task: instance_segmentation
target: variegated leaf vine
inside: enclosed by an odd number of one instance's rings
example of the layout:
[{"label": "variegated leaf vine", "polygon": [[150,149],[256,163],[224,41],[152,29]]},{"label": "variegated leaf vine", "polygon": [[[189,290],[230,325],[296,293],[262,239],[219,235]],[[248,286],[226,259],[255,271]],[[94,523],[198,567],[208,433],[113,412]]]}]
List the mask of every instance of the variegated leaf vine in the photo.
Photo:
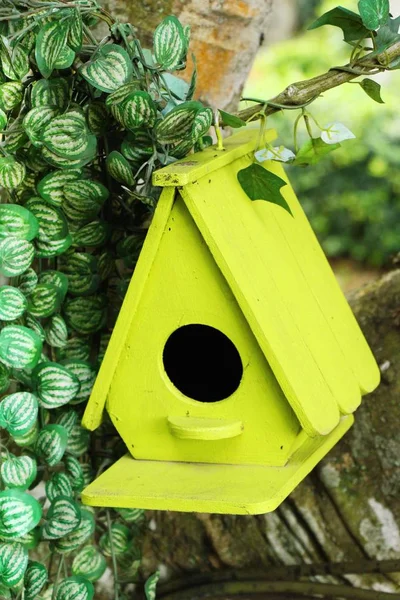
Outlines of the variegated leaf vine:
[{"label": "variegated leaf vine", "polygon": [[[108,565],[114,570],[115,598],[123,598],[125,583],[140,581],[140,554],[137,540],[145,521],[143,510],[95,511],[80,504],[80,492],[89,482],[125,451],[109,421],[92,436],[79,424],[159,196],[150,179],[154,170],[209,144],[208,130],[213,120],[213,111],[194,99],[196,71],[188,84],[175,73],[185,68],[190,32],[172,15],[157,26],[152,49],[143,48],[132,25],[118,23],[93,0],[60,1],[0,0],[0,185],[4,190],[0,213],[0,481],[0,598],[29,600],[91,598]],[[145,595],[153,600],[158,574],[154,574],[145,587]],[[96,25],[100,20],[109,26],[107,38],[97,38]]]}]

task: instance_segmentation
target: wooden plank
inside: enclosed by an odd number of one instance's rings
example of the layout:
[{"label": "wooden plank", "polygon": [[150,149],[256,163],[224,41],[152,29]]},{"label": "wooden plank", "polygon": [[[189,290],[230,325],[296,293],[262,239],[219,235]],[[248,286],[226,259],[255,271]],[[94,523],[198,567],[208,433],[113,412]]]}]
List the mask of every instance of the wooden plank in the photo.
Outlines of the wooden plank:
[{"label": "wooden plank", "polygon": [[340,439],[351,426],[354,420],[351,415],[342,419],[337,428],[326,437],[308,438],[296,451],[285,467],[274,467],[231,465],[215,465],[177,462],[136,460],[127,455],[123,457],[82,492],[82,503],[92,506],[130,508],[228,514],[262,514],[275,510],[288,495]]},{"label": "wooden plank", "polygon": [[[294,238],[298,222],[279,206],[260,201],[253,202],[247,198],[237,181],[237,171],[250,165],[250,158],[243,157],[224,169],[184,187],[181,193],[192,215],[244,313],[289,402],[309,435],[325,435],[336,427],[339,420],[339,402],[344,399],[345,405],[357,406],[360,401],[360,390],[321,311],[298,264],[287,238],[292,234]],[[262,205],[266,215],[265,219],[260,218],[257,205]],[[284,236],[280,227],[282,223],[289,236]],[[308,243],[305,237],[301,243]]]},{"label": "wooden plank", "polygon": [[155,257],[172,207],[175,195],[175,189],[170,188],[162,192],[153,220],[152,224],[145,241],[135,272],[135,284],[129,286],[119,316],[98,374],[82,420],[82,426],[90,430],[94,430],[100,425],[109,389],[125,342],[126,336],[138,305]]},{"label": "wooden plank", "polygon": [[[191,155],[157,171],[153,175],[153,185],[162,187],[175,186],[183,186],[193,182],[214,172],[221,169],[235,160],[245,155],[254,150],[258,142],[259,136],[259,130],[257,125],[257,128],[248,127],[239,133],[224,140],[224,150],[218,150],[215,145],[208,148],[201,152]],[[276,138],[276,134],[274,130],[268,130],[265,134],[265,142],[271,142]]]}]

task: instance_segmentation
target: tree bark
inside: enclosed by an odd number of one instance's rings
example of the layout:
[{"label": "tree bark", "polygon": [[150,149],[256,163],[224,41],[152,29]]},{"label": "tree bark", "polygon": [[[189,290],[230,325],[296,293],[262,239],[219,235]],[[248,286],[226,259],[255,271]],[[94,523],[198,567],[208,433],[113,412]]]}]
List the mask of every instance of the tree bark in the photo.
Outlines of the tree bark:
[{"label": "tree bark", "polygon": [[[130,22],[138,28],[138,34],[143,43],[151,47],[154,29],[165,16],[172,14],[178,16],[183,24],[191,27],[191,40],[190,51],[196,58],[198,70],[197,87],[197,97],[213,107],[236,110],[242,89],[266,30],[268,20],[274,0],[139,0],[128,2],[124,0],[105,0],[103,4],[111,12],[122,20]],[[189,58],[187,69],[182,74],[185,79],[189,80],[193,69],[193,60]]]},{"label": "tree bark", "polygon": [[[366,397],[356,414],[355,424],[350,431],[313,472],[274,513],[253,517],[149,512],[150,526],[144,541],[145,570],[150,572],[162,563],[171,576],[225,569],[265,568],[265,573],[273,565],[288,565],[334,561],[360,561],[366,558],[377,559],[400,559],[400,504],[398,500],[400,489],[400,377],[400,269],[355,292],[350,299],[352,307],[381,367],[382,382],[377,391]],[[345,577],[355,585],[382,591],[399,591],[400,574],[358,574]],[[328,577],[329,581],[339,581],[344,579]]]}]

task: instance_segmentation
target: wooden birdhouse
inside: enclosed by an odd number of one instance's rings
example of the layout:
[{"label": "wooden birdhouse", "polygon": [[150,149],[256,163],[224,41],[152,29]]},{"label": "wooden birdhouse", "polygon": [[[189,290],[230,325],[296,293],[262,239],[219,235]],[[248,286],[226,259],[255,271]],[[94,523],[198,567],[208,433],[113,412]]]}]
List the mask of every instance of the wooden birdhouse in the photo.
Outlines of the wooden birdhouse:
[{"label": "wooden birdhouse", "polygon": [[[373,390],[379,383],[379,369],[289,183],[281,190],[293,214],[267,201],[251,201],[238,183],[237,172],[251,164],[259,132],[249,129],[226,140],[224,151],[212,147],[165,167],[154,174],[154,184],[164,188],[83,420],[84,427],[93,430],[100,425],[105,408],[130,452],[83,491],[83,502],[89,505],[242,514],[258,514],[274,510],[347,431],[363,395]],[[287,181],[281,165],[269,161],[267,168]]]}]

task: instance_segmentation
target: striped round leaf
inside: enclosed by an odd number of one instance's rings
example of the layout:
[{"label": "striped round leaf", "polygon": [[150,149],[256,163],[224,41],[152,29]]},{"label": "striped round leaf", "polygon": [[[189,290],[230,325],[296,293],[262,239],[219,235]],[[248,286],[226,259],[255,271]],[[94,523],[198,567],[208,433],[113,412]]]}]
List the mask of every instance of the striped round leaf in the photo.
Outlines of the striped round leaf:
[{"label": "striped round leaf", "polygon": [[70,111],[57,117],[53,118],[49,124],[45,127],[41,136],[41,140],[48,150],[62,158],[70,160],[81,160],[92,146],[96,147],[96,138],[87,128],[85,117],[76,111]]},{"label": "striped round leaf", "polygon": [[0,319],[4,321],[12,321],[22,316],[26,310],[27,302],[23,293],[17,288],[10,286],[0,286]]},{"label": "striped round leaf", "polygon": [[59,424],[66,428],[69,434],[70,434],[74,427],[78,424],[79,418],[78,413],[74,410],[64,410],[57,419],[57,424]]},{"label": "striped round leaf", "polygon": [[46,517],[46,522],[43,528],[43,539],[50,540],[58,539],[67,535],[77,528],[81,519],[81,512],[78,504],[68,496],[58,496],[52,501]]},{"label": "striped round leaf", "polygon": [[37,474],[37,465],[35,459],[26,455],[17,456],[9,455],[9,457],[1,463],[1,477],[7,488],[12,488],[27,489],[35,479]]},{"label": "striped round leaf", "polygon": [[1,186],[7,189],[12,190],[19,186],[23,181],[25,177],[26,173],[25,165],[11,157],[2,157],[0,160],[0,186]]},{"label": "striped round leaf", "polygon": [[[26,167],[30,170],[35,173],[40,173],[47,170],[49,166],[47,162],[43,156],[43,148],[39,148],[33,145],[32,145],[24,152],[24,160]],[[31,196],[35,194],[30,194]]]},{"label": "striped round leaf", "polygon": [[34,257],[34,247],[31,242],[11,236],[0,240],[0,273],[8,277],[14,277],[23,273],[30,267]]},{"label": "striped round leaf", "polygon": [[41,563],[34,561],[29,561],[27,569],[25,573],[24,580],[24,585],[25,591],[24,600],[35,600],[38,596],[41,591],[48,580],[48,575],[46,567]]},{"label": "striped round leaf", "polygon": [[79,404],[88,400],[92,390],[96,377],[96,372],[93,368],[90,363],[78,360],[67,360],[62,363],[78,378],[80,385],[79,391],[71,402],[71,404]]},{"label": "striped round leaf", "polygon": [[75,457],[79,457],[87,451],[90,443],[90,432],[77,424],[72,429],[68,437],[68,441],[66,451],[68,453]]},{"label": "striped round leaf", "polygon": [[67,235],[66,238],[59,240],[55,241],[43,242],[38,240],[35,244],[35,253],[38,258],[51,258],[59,255],[65,253],[72,244],[73,240],[71,235]]},{"label": "striped round leaf", "polygon": [[32,530],[40,521],[42,514],[42,508],[39,502],[27,493],[20,490],[13,489],[0,492],[0,535],[3,540],[12,541],[23,536]]},{"label": "striped round leaf", "polygon": [[66,345],[68,336],[68,330],[65,322],[61,315],[58,314],[53,316],[47,324],[45,328],[46,336],[46,342],[51,346],[55,348],[60,348]]},{"label": "striped round leaf", "polygon": [[53,171],[41,179],[37,186],[37,190],[41,197],[49,203],[55,206],[61,207],[64,196],[64,186],[71,182],[79,180],[82,176],[82,171],[80,170],[65,169],[60,171]]},{"label": "striped round leaf", "polygon": [[87,486],[94,480],[95,476],[90,463],[85,463],[80,465],[83,473],[84,478],[83,487]]},{"label": "striped round leaf", "polygon": [[51,502],[56,498],[60,496],[67,497],[73,497],[74,494],[72,486],[68,475],[62,472],[52,474],[51,480],[46,481],[45,487],[46,491],[46,495],[50,502]]},{"label": "striped round leaf", "polygon": [[0,543],[0,582],[7,587],[11,588],[16,586],[23,580],[28,563],[28,551],[21,543]]},{"label": "striped round leaf", "polygon": [[139,551],[133,544],[128,552],[117,557],[119,573],[120,573],[122,579],[131,579],[137,576],[139,569],[141,565],[141,555]]},{"label": "striped round leaf", "polygon": [[102,577],[107,567],[107,563],[105,558],[101,552],[95,547],[90,545],[83,548],[77,553],[73,561],[72,570],[73,575],[83,576],[87,578],[89,581],[94,582]]},{"label": "striped round leaf", "polygon": [[121,151],[125,158],[137,164],[141,163],[148,159],[153,153],[153,145],[152,141],[149,137],[147,132],[134,132],[136,133],[131,133],[123,140],[121,147]]},{"label": "striped round leaf", "polygon": [[126,522],[130,523],[134,523],[138,525],[142,524],[145,519],[145,510],[141,509],[118,508],[116,509],[120,515]]},{"label": "striped round leaf", "polygon": [[68,29],[65,23],[59,20],[55,21],[52,21],[43,26],[37,35],[35,49],[35,56],[38,68],[44,78],[49,78],[53,71],[59,57],[67,42]]},{"label": "striped round leaf", "polygon": [[66,472],[70,479],[71,484],[73,489],[78,492],[82,491],[84,484],[84,477],[81,463],[74,457],[70,455],[65,455],[64,461]]},{"label": "striped round leaf", "polygon": [[12,435],[20,436],[25,434],[32,429],[36,421],[38,412],[38,400],[34,394],[27,392],[16,392],[3,398],[0,404],[0,426],[6,429]]},{"label": "striped round leaf", "polygon": [[74,8],[72,14],[72,16],[69,23],[68,44],[75,52],[79,52],[81,50],[83,38],[83,26],[81,14],[79,8]]},{"label": "striped round leaf", "polygon": [[146,600],[155,600],[156,598],[156,588],[158,581],[160,577],[160,573],[161,572],[157,571],[149,577],[146,582],[144,587],[145,591]]},{"label": "striped round leaf", "polygon": [[89,127],[92,133],[97,136],[103,135],[109,127],[109,115],[106,107],[103,103],[99,102],[91,102],[88,108],[87,115],[87,119]]},{"label": "striped round leaf", "polygon": [[1,53],[1,65],[4,73],[7,78],[12,80],[19,81],[26,76],[30,69],[28,52],[22,44],[17,44],[10,53],[4,48]]},{"label": "striped round leaf", "polygon": [[135,130],[141,127],[153,127],[157,114],[157,109],[151,97],[147,92],[141,91],[137,91],[130,94],[123,103],[122,112],[123,124],[129,129]]},{"label": "striped round leaf", "polygon": [[65,213],[70,220],[80,223],[85,220],[89,221],[98,214],[102,206],[109,196],[109,192],[107,188],[97,181],[89,180],[77,181],[66,184],[64,188],[65,199],[62,204]]},{"label": "striped round leaf", "polygon": [[33,198],[26,203],[26,207],[36,218],[39,225],[39,229],[37,235],[38,240],[42,242],[58,241],[64,239],[69,234],[68,224],[61,210],[49,204],[41,198]]},{"label": "striped round leaf", "polygon": [[88,338],[76,337],[71,337],[67,342],[65,346],[61,349],[57,349],[56,356],[58,361],[68,360],[69,359],[87,362],[90,358],[91,351],[91,347]]},{"label": "striped round leaf", "polygon": [[37,526],[24,535],[19,537],[15,539],[15,542],[20,543],[29,550],[31,549],[35,549],[38,547],[40,540],[40,528],[41,527]]},{"label": "striped round leaf", "polygon": [[107,532],[102,535],[100,539],[100,546],[104,554],[108,556],[112,555],[111,545],[115,555],[120,555],[126,553],[130,547],[132,539],[132,533],[128,527],[119,523],[112,523],[110,532]]},{"label": "striped round leaf", "polygon": [[119,46],[114,44],[107,44],[100,49],[95,55],[93,60],[83,66],[80,70],[81,75],[95,88],[108,93],[113,92],[130,80],[133,71],[132,62],[127,52]]},{"label": "striped round leaf", "polygon": [[9,154],[15,154],[17,151],[25,146],[29,140],[28,137],[21,127],[22,123],[22,118],[18,117],[10,124],[7,130],[6,138],[4,142],[4,150]]},{"label": "striped round leaf", "polygon": [[92,600],[94,593],[94,589],[92,583],[86,578],[79,576],[72,576],[62,581],[57,588],[57,591],[55,596],[55,600]]},{"label": "striped round leaf", "polygon": [[87,295],[96,291],[100,283],[100,279],[97,270],[97,260],[95,256],[87,253],[76,252],[69,255],[60,263],[60,268],[68,278],[70,295]]},{"label": "striped round leaf", "polygon": [[68,80],[60,77],[56,78],[48,79],[42,79],[36,82],[32,87],[31,102],[33,107],[56,106],[62,111],[66,108],[69,101],[69,84]]},{"label": "striped round leaf", "polygon": [[25,320],[25,324],[28,328],[32,330],[38,335],[42,342],[46,341],[45,340],[45,331],[39,320],[34,317],[34,316],[27,314]]},{"label": "striped round leaf", "polygon": [[40,137],[43,130],[51,121],[55,117],[59,114],[59,109],[54,106],[40,106],[32,109],[26,114],[23,120],[23,126],[30,140],[35,146],[40,147],[42,144]]},{"label": "striped round leaf", "polygon": [[157,27],[154,34],[154,55],[157,62],[164,70],[175,70],[184,63],[187,51],[187,39],[183,28],[178,19],[174,16],[168,16]]},{"label": "striped round leaf", "polygon": [[47,270],[42,272],[39,276],[38,281],[41,284],[48,284],[52,285],[56,287],[61,301],[64,301],[66,294],[68,290],[68,279],[65,274],[60,271],[52,270]]},{"label": "striped round leaf", "polygon": [[[100,330],[105,324],[107,316],[107,303],[104,296],[90,296],[86,297],[78,297],[66,300],[64,307],[64,314],[68,325],[78,333],[85,335],[94,333]],[[1,333],[0,335],[0,344],[1,342]],[[1,358],[1,350],[0,352],[0,360]]]},{"label": "striped round leaf", "polygon": [[124,102],[128,97],[132,93],[136,91],[140,90],[141,86],[140,81],[137,79],[131,81],[128,83],[121,86],[115,91],[108,96],[107,96],[105,104],[110,110],[114,107],[122,106]]},{"label": "striped round leaf", "polygon": [[5,112],[1,109],[0,110],[0,130],[4,130],[6,128],[7,122],[7,116]]},{"label": "striped round leaf", "polygon": [[201,137],[205,135],[209,130],[212,124],[213,120],[213,112],[211,108],[204,108],[198,111],[196,115],[193,123],[191,136],[193,141],[197,141]]},{"label": "striped round leaf", "polygon": [[34,445],[36,441],[39,434],[39,426],[37,420],[31,429],[26,434],[19,436],[13,436],[13,440],[18,446],[23,447],[30,447]]},{"label": "striped round leaf", "polygon": [[98,257],[98,270],[100,278],[103,281],[107,279],[111,276],[115,269],[115,263],[113,257],[111,253],[107,251],[103,251]]},{"label": "striped round leaf", "polygon": [[0,108],[7,112],[12,110],[16,107],[22,102],[23,96],[23,86],[20,82],[16,82],[12,81],[0,85]]},{"label": "striped round leaf", "polygon": [[15,325],[11,325],[3,328],[0,333],[0,361],[7,366],[18,369],[32,369],[39,361],[42,350],[42,342],[38,335],[28,328],[23,326]]},{"label": "striped round leaf", "polygon": [[177,143],[191,135],[193,124],[197,113],[201,110],[203,110],[203,105],[197,101],[191,101],[189,102],[184,102],[173,109],[166,115],[164,119],[157,124],[155,133],[158,142],[164,144]]},{"label": "striped round leaf", "polygon": [[46,425],[39,433],[35,446],[35,450],[38,456],[42,458],[49,466],[53,466],[60,462],[64,454],[68,438],[68,433],[65,428],[59,425]]},{"label": "striped round leaf", "polygon": [[10,374],[8,368],[2,363],[0,363],[0,394],[4,394],[8,389],[10,385]]},{"label": "striped round leaf", "polygon": [[38,277],[35,271],[31,267],[20,276],[19,275],[18,283],[18,287],[21,292],[26,296],[31,293],[38,282]]},{"label": "striped round leaf", "polygon": [[52,315],[60,308],[61,300],[58,289],[57,287],[51,284],[39,283],[34,289],[28,298],[28,303],[27,312],[35,317],[42,318],[48,317]]},{"label": "striped round leaf", "polygon": [[96,220],[85,225],[73,234],[74,246],[95,247],[101,246],[105,244],[110,234],[110,227],[105,221]]},{"label": "striped round leaf", "polygon": [[107,156],[106,163],[107,170],[112,177],[119,182],[126,185],[130,186],[134,186],[135,182],[133,172],[131,166],[127,160],[122,154],[117,151],[113,151]]},{"label": "striped round leaf", "polygon": [[72,66],[73,63],[75,59],[75,53],[70,47],[66,46],[61,52],[59,56],[55,65],[56,70],[57,69],[66,69]]},{"label": "striped round leaf", "polygon": [[88,541],[91,537],[95,529],[95,520],[93,514],[86,509],[81,508],[81,521],[78,527],[73,532],[62,538],[54,541],[54,548],[60,553],[68,553],[77,549]]},{"label": "striped round leaf", "polygon": [[46,147],[41,148],[41,157],[51,166],[61,169],[79,169],[81,168],[90,162],[95,158],[97,150],[97,141],[95,136],[91,135],[86,136],[88,141],[87,148],[81,155],[79,158],[74,159],[63,157],[52,151]]},{"label": "striped round leaf", "polygon": [[78,378],[68,369],[56,363],[48,362],[37,366],[33,372],[32,377],[39,399],[39,403],[43,408],[52,409],[62,406],[74,399],[78,392],[80,386]]}]

